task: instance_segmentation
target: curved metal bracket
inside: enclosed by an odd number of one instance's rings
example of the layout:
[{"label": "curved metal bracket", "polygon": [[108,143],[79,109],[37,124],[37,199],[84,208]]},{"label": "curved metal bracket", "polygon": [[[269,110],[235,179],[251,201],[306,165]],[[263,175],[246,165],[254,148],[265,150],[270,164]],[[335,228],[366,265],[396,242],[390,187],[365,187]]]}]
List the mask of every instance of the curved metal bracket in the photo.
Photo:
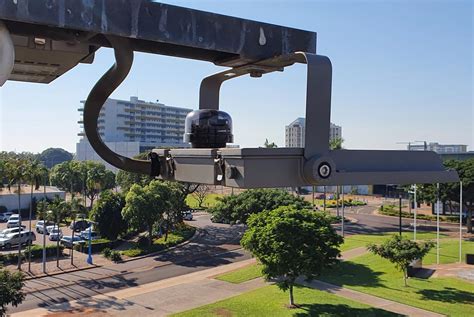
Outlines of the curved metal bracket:
[{"label": "curved metal bracket", "polygon": [[128,39],[112,37],[107,37],[114,50],[115,58],[115,63],[99,80],[95,85],[88,96],[84,108],[84,130],[88,140],[97,154],[110,164],[120,169],[131,172],[147,174],[154,176],[159,176],[159,164],[152,164],[152,161],[148,161],[132,159],[118,154],[109,149],[100,137],[97,127],[100,111],[107,99],[120,84],[121,84],[128,74],[133,63],[133,50]]},{"label": "curved metal bracket", "polygon": [[304,52],[296,52],[296,53],[267,60],[255,64],[238,67],[221,72],[207,77],[202,80],[200,88],[199,105],[199,109],[219,109],[219,101],[220,87],[224,81],[242,76],[248,74],[254,77],[259,77],[263,74],[275,71],[282,71],[283,67],[291,65],[295,63],[307,63],[306,119],[305,136],[305,144],[304,157],[308,160],[315,156],[320,156],[329,152],[331,98],[332,66],[328,57]]}]

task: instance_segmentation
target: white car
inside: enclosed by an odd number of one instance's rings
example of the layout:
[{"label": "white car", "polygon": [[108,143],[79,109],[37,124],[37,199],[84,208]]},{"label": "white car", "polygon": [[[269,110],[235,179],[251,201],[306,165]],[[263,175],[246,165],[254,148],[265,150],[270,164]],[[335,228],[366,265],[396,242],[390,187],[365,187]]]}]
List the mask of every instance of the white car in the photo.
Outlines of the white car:
[{"label": "white car", "polygon": [[57,225],[55,224],[51,225],[46,226],[46,230],[45,234],[49,235],[52,230],[54,230],[59,229]]},{"label": "white car", "polygon": [[28,244],[31,242],[36,240],[36,237],[34,233],[30,231],[23,231],[20,233],[12,233],[0,238],[0,247],[7,249],[14,245],[23,244]]},{"label": "white car", "polygon": [[20,219],[21,219],[19,214],[12,214],[9,218],[7,222],[7,228],[11,228],[18,227],[20,224]]},{"label": "white car", "polygon": [[5,213],[0,213],[0,221],[3,222],[7,222],[12,214],[14,213],[11,212],[3,212]]},{"label": "white car", "polygon": [[20,227],[18,227],[5,229],[1,231],[0,230],[0,235],[3,236],[10,235],[8,234],[16,233],[20,232],[20,228],[22,232],[26,227],[27,226],[22,225],[21,229]]},{"label": "white car", "polygon": [[63,234],[61,229],[57,227],[55,227],[48,230],[49,234],[49,240],[52,241],[57,241],[62,239],[63,238]]},{"label": "white car", "polygon": [[[89,240],[89,229],[85,229],[87,230],[81,231],[79,235],[82,239],[87,240]],[[91,231],[91,240],[101,239],[99,238],[101,238],[98,232],[93,229]]]},{"label": "white car", "polygon": [[[46,230],[46,235],[48,232],[48,226],[50,226],[54,224],[48,221],[42,220],[38,220],[36,224],[36,232],[38,233],[42,233]],[[46,229],[45,228],[46,225]]]}]

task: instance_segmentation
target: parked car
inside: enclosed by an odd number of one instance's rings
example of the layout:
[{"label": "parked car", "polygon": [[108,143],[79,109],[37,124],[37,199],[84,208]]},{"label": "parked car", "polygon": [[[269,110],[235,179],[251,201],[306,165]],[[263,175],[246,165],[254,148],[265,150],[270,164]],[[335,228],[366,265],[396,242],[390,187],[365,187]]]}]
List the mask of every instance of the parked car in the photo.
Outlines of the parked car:
[{"label": "parked car", "polygon": [[61,229],[56,226],[51,228],[48,227],[49,239],[51,241],[55,241],[60,240],[63,238],[63,234]]},{"label": "parked car", "polygon": [[[40,220],[36,222],[36,232],[38,233],[42,233],[46,230],[46,232],[44,233],[48,234],[48,230],[47,227],[53,225],[53,223],[48,221]],[[45,228],[46,226],[46,229]]]},{"label": "parked car", "polygon": [[18,227],[20,223],[20,219],[21,219],[19,214],[12,214],[9,218],[7,222],[7,228],[11,228]]},{"label": "parked car", "polygon": [[190,221],[193,220],[193,216],[192,212],[188,210],[189,211],[183,211],[182,215],[184,220]]},{"label": "parked car", "polygon": [[28,244],[36,240],[36,237],[34,233],[30,231],[23,231],[21,232],[9,234],[5,236],[0,238],[0,247],[7,249],[11,248],[11,246],[21,244]]},{"label": "parked car", "polygon": [[73,245],[76,245],[85,243],[86,241],[82,239],[82,237],[75,236],[73,240],[72,237],[73,236],[64,236],[60,239],[60,243],[65,247],[68,248],[72,248]]},{"label": "parked car", "polygon": [[70,229],[75,231],[76,232],[80,232],[88,228],[91,224],[89,221],[85,220],[77,220],[79,221],[72,222],[70,226]]},{"label": "parked car", "polygon": [[[83,230],[85,231],[80,232],[79,236],[83,238],[85,240],[89,240],[89,229]],[[91,240],[101,239],[99,238],[101,238],[99,233],[93,229],[91,231]]]},{"label": "parked car", "polygon": [[58,228],[59,227],[55,224],[51,224],[53,225],[48,225],[46,228],[46,234],[49,235],[51,231]]},{"label": "parked car", "polygon": [[20,226],[22,227],[17,226],[19,227],[5,229],[1,231],[0,230],[0,235],[3,236],[5,236],[13,233],[17,233],[24,230],[27,227],[24,225]]},{"label": "parked car", "polygon": [[10,219],[8,218],[14,213],[10,212],[3,212],[5,213],[0,213],[0,222],[6,222]]}]

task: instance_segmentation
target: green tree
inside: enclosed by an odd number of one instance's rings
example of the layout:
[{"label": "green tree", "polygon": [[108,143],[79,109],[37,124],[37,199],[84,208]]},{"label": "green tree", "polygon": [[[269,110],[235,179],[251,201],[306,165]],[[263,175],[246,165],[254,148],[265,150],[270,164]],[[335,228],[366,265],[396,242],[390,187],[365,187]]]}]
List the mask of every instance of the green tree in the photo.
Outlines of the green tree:
[{"label": "green tree", "polygon": [[[70,205],[63,199],[57,196],[47,205],[49,210],[46,215],[48,220],[52,221],[59,228],[60,223],[69,215],[70,211]],[[59,247],[59,239],[57,239],[57,252],[56,257],[57,267],[59,267],[60,248]]]},{"label": "green tree", "polygon": [[[32,223],[33,199],[33,189],[39,189],[41,182],[47,174],[48,172],[46,168],[38,161],[36,160],[29,163],[26,167],[26,178],[29,182],[30,188],[30,197],[29,220],[29,231],[32,231]],[[31,241],[29,241],[28,248],[28,271],[31,271]]]},{"label": "green tree", "polygon": [[330,149],[333,150],[340,150],[344,147],[342,147],[344,140],[343,138],[337,137],[330,140]]},{"label": "green tree", "polygon": [[[18,213],[20,216],[19,226],[21,227],[21,188],[22,182],[24,182],[27,176],[26,170],[27,168],[27,160],[20,156],[16,156],[18,157],[8,159],[8,160],[5,164],[5,168],[6,172],[5,175],[7,179],[8,183],[8,189],[11,190],[12,185],[16,185],[18,197]],[[18,246],[18,269],[21,270],[21,243]]]},{"label": "green tree", "polygon": [[57,187],[60,189],[70,193],[78,192],[82,191],[84,187],[83,174],[83,162],[75,161],[67,161],[62,163],[61,163],[54,166],[51,171],[50,180],[52,185]]},{"label": "green tree", "polygon": [[231,223],[240,222],[245,223],[251,214],[262,212],[264,210],[272,210],[280,206],[285,206],[294,205],[297,209],[310,208],[310,203],[306,201],[302,198],[294,195],[284,190],[276,189],[250,189],[252,190],[247,190],[237,195],[226,196],[218,199],[218,203],[208,210],[213,216],[212,220],[216,222]]},{"label": "green tree", "polygon": [[265,139],[264,146],[266,148],[276,148],[278,147],[275,142],[271,142],[271,144],[268,139]]},{"label": "green tree", "polygon": [[93,219],[96,223],[96,227],[101,235],[111,240],[115,240],[119,235],[127,230],[127,224],[122,215],[122,210],[125,206],[125,200],[123,195],[119,193],[114,193],[111,191],[107,190],[103,192],[93,208],[91,214]]},{"label": "green tree", "polygon": [[297,278],[303,276],[310,281],[320,274],[323,269],[329,267],[338,262],[338,258],[340,254],[339,247],[343,240],[332,227],[329,218],[324,214],[304,209],[300,209],[290,206],[284,206],[271,211],[266,211],[251,215],[248,221],[248,230],[244,233],[241,243],[244,248],[249,251],[259,260],[263,267],[262,271],[266,279],[276,279],[278,287],[284,291],[289,290],[289,301],[290,307],[294,307],[293,287]]},{"label": "green tree", "polygon": [[61,148],[49,148],[41,152],[38,156],[38,160],[44,164],[47,168],[51,168],[56,165],[65,162],[70,161],[73,159],[73,155],[65,150]]},{"label": "green tree", "polygon": [[115,187],[115,177],[114,173],[106,169],[103,164],[91,161],[84,162],[87,175],[85,185],[86,185],[85,192],[86,196],[90,201],[90,208],[92,208],[94,201],[102,190],[111,189]]},{"label": "green tree", "polygon": [[404,285],[407,286],[408,270],[409,264],[415,260],[422,260],[425,255],[436,245],[431,241],[420,243],[418,243],[402,236],[394,235],[385,241],[381,245],[369,244],[367,247],[370,252],[388,260],[394,264],[397,269],[403,273]]},{"label": "green tree", "polygon": [[23,273],[19,272],[11,272],[5,269],[0,269],[0,316],[6,316],[7,305],[11,305],[16,307],[21,304],[25,297],[25,294],[21,291],[24,286],[24,277]]},{"label": "green tree", "polygon": [[[147,175],[119,170],[116,175],[116,182],[118,186],[120,186],[121,190],[125,193],[129,191],[133,184],[137,184],[143,186],[149,184],[154,178],[148,175]],[[133,158],[144,160],[148,159],[148,153],[141,153]]]},{"label": "green tree", "polygon": [[159,222],[163,220],[163,215],[168,207],[168,205],[164,198],[166,196],[165,189],[160,181],[152,181],[149,185],[143,186],[136,184],[132,185],[125,199],[125,206],[122,211],[122,214],[125,220],[135,229],[140,230],[145,227],[148,232],[149,244],[151,245],[153,241],[153,227]]}]

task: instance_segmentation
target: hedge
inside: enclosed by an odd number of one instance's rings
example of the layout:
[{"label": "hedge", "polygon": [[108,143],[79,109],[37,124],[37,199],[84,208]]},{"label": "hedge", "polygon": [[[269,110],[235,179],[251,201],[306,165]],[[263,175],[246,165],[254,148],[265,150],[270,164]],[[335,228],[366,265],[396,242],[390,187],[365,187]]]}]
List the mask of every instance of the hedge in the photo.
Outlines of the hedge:
[{"label": "hedge", "polygon": [[[399,207],[394,205],[382,205],[379,209],[379,214],[390,216],[399,216]],[[440,220],[442,221],[458,223],[459,221],[459,217],[457,216],[440,216]],[[417,214],[417,219],[434,221],[437,218],[436,215]],[[412,218],[415,216],[412,214],[408,213],[404,211],[402,211],[402,217],[405,218]]]},{"label": "hedge", "polygon": [[[7,264],[18,263],[18,252],[6,254],[0,254],[0,262]],[[32,260],[37,259],[41,259],[43,252],[43,247],[39,245],[32,245],[31,250],[31,256]],[[57,255],[56,245],[46,245],[46,257],[55,256]],[[21,252],[22,257],[22,261],[26,261],[28,257],[28,253],[27,248]],[[64,248],[61,244],[59,247],[60,255],[64,254],[63,253]]]}]

